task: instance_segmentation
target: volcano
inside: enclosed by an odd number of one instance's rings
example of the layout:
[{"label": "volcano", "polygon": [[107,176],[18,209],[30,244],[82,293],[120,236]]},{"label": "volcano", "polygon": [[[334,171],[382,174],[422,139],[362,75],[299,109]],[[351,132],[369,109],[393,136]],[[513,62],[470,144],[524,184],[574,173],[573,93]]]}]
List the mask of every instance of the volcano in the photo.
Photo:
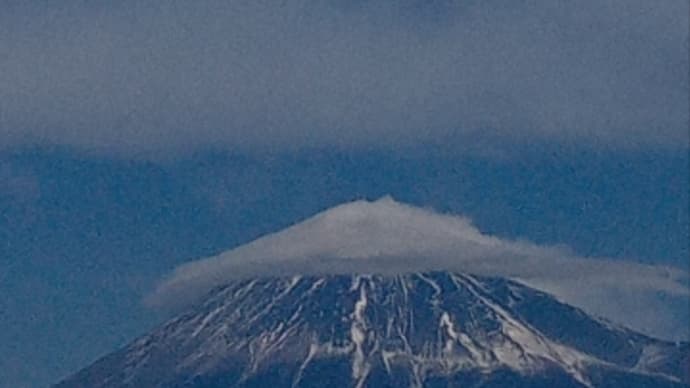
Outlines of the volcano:
[{"label": "volcano", "polygon": [[58,384],[59,388],[90,387],[472,387],[690,387],[687,371],[689,344],[658,340],[585,313],[579,309],[560,302],[551,295],[504,278],[484,277],[444,271],[387,275],[354,275],[294,276],[247,279],[229,283],[211,290],[198,304],[158,328]]},{"label": "volcano", "polygon": [[646,306],[639,298],[651,294],[688,295],[682,271],[644,265],[578,257],[563,249],[503,239],[481,233],[468,219],[401,204],[388,197],[374,202],[357,201],[332,208],[285,229],[213,257],[185,264],[163,281],[147,301],[154,305],[174,305],[183,312],[151,332],[59,383],[58,387],[452,387],[689,387],[688,367],[689,343],[665,340],[635,327],[645,327],[632,317],[621,314],[633,306],[647,314],[661,314],[660,303]]}]

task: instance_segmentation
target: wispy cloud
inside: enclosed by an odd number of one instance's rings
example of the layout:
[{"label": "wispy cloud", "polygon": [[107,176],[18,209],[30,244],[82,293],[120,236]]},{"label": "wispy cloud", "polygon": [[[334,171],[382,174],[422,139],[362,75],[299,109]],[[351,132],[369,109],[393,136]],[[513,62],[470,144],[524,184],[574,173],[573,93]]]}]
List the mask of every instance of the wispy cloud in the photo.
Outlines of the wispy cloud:
[{"label": "wispy cloud", "polygon": [[641,331],[666,338],[687,338],[688,317],[676,307],[680,303],[685,307],[690,294],[688,273],[674,268],[646,265],[602,259],[590,259],[576,256],[563,247],[546,247],[523,241],[511,241],[483,234],[466,218],[443,214],[398,203],[389,197],[373,202],[359,201],[338,206],[282,231],[259,239],[214,257],[189,263],[178,268],[146,300],[153,306],[168,306],[189,303],[197,299],[214,287],[239,278],[293,274],[321,274],[363,272],[394,273],[424,270],[451,270],[482,275],[508,277],[549,292],[566,302]]},{"label": "wispy cloud", "polygon": [[688,114],[688,3],[683,0],[672,0],[656,3],[641,0],[567,1],[357,1],[223,2],[210,0],[202,2],[147,2],[89,3],[78,1],[51,3],[26,2],[3,5],[0,26],[0,147],[31,143],[53,143],[120,152],[191,150],[200,147],[248,148],[321,146],[406,145],[422,142],[499,144],[524,139],[545,139],[626,146],[686,146]]}]

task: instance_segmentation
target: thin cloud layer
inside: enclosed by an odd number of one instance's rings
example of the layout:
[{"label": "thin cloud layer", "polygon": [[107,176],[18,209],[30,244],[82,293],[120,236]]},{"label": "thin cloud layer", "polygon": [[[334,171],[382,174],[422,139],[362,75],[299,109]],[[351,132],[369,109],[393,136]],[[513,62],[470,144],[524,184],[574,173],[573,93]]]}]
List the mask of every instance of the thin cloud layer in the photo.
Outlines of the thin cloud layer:
[{"label": "thin cloud layer", "polygon": [[404,205],[388,197],[374,202],[359,201],[338,206],[275,234],[269,235],[214,257],[182,265],[147,298],[147,303],[155,306],[172,307],[193,302],[215,287],[237,279],[259,276],[302,274],[365,273],[400,273],[424,270],[450,270],[482,275],[508,277],[553,294],[565,302],[641,331],[664,338],[688,338],[687,327],[688,317],[678,305],[686,306],[690,296],[688,273],[677,269],[601,259],[589,259],[578,257],[561,247],[545,247],[522,241],[509,241],[481,233],[468,219]]},{"label": "thin cloud layer", "polygon": [[111,152],[189,152],[200,147],[243,148],[403,146],[427,143],[493,146],[537,139],[638,147],[687,145],[688,101],[688,3],[684,0],[653,2],[640,0],[532,1],[318,1],[222,1],[198,2],[21,2],[4,4],[0,22],[0,147],[39,143],[58,144]]}]

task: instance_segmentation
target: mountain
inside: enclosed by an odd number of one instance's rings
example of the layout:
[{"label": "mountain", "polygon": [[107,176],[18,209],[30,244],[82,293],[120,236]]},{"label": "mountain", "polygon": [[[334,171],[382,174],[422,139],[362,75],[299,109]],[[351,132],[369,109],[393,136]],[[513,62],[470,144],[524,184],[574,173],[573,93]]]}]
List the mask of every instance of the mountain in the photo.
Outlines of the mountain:
[{"label": "mountain", "polygon": [[478,276],[446,271],[432,271],[384,275],[361,275],[345,274],[266,277],[233,281],[217,287],[186,312],[58,384],[58,388],[93,387],[528,387],[689,387],[688,368],[689,343],[673,343],[655,339],[589,315],[579,309],[560,302],[551,295],[504,278]]}]

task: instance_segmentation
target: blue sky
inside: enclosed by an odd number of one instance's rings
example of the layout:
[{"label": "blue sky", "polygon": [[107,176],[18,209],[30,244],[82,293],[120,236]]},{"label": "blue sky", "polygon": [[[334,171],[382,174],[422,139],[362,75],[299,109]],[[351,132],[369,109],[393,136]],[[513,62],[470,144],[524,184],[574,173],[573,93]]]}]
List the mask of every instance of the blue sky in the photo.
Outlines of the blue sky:
[{"label": "blue sky", "polygon": [[278,7],[265,1],[146,4],[68,1],[59,3],[7,2],[0,13],[0,98],[0,352],[0,386],[43,386],[103,355],[159,322],[165,314],[142,307],[140,301],[176,265],[226,250],[345,201],[391,195],[401,201],[470,217],[481,231],[504,238],[524,238],[539,244],[565,244],[579,254],[688,268],[688,2],[669,0],[660,5],[636,0],[570,1],[408,1],[396,2],[290,2]]}]

